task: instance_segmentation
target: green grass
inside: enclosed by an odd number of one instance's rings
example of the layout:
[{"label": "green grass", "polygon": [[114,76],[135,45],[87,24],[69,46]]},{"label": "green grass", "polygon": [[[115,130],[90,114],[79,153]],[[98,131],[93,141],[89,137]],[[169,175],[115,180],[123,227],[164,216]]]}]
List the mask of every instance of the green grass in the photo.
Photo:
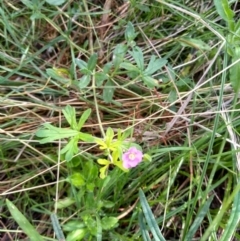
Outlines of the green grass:
[{"label": "green grass", "polygon": [[[232,11],[220,1],[142,1],[137,0],[123,1],[113,1],[110,8],[106,1],[95,0],[69,1],[56,7],[43,1],[14,1],[0,2],[0,205],[0,240],[7,240],[77,240],[112,240],[116,241],[149,240],[179,240],[183,241],[198,240],[240,240],[239,229],[239,138],[240,127],[239,112],[239,77],[238,22],[238,2],[229,0]],[[143,153],[151,156],[152,162],[145,161],[127,173],[112,164],[105,179],[99,178],[99,170],[102,166],[96,161],[105,156],[95,143],[78,141],[78,152],[69,162],[60,151],[68,142],[68,138],[41,144],[37,132],[46,122],[61,128],[69,128],[69,124],[62,111],[68,106],[75,107],[77,121],[87,109],[93,110],[80,131],[102,139],[110,126],[116,133],[119,128],[125,133],[132,128],[129,138],[142,147]],[[150,75],[158,82],[154,88],[150,88],[142,77],[153,55],[158,59],[166,59],[168,63]],[[143,53],[144,67],[140,74],[123,67],[136,66],[140,58],[133,58],[134,46],[138,46]],[[76,58],[93,65],[91,74],[83,72]],[[90,83],[83,87],[83,75],[90,75]],[[115,63],[113,56],[119,60],[119,64]],[[101,81],[100,75],[108,78]],[[113,63],[109,68],[105,65]]]}]

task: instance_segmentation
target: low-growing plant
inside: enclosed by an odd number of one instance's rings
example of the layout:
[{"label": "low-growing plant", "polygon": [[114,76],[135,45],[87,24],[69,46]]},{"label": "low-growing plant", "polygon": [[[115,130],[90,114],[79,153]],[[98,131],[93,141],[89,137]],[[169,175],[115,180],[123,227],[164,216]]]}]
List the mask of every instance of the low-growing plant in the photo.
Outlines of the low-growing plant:
[{"label": "low-growing plant", "polygon": [[[65,179],[73,186],[75,195],[72,197],[67,197],[57,202],[57,209],[62,209],[79,202],[79,198],[84,197],[84,210],[81,216],[82,221],[76,221],[72,220],[63,226],[63,230],[68,232],[67,240],[81,240],[81,236],[90,238],[90,236],[97,237],[99,233],[98,227],[104,230],[108,230],[116,226],[118,222],[118,217],[107,216],[104,211],[105,208],[110,208],[115,204],[103,199],[98,190],[101,190],[110,180],[109,170],[116,167],[125,172],[129,172],[129,169],[135,167],[143,161],[150,161],[150,156],[142,152],[141,146],[131,141],[130,136],[132,132],[132,128],[125,130],[118,129],[116,135],[111,127],[107,128],[106,135],[102,138],[93,136],[87,133],[81,131],[82,127],[89,117],[91,113],[91,108],[84,111],[77,122],[75,107],[66,106],[62,111],[69,125],[69,128],[64,128],[56,127],[48,123],[43,124],[43,127],[37,131],[36,136],[40,138],[40,143],[45,144],[56,140],[63,139],[67,140],[67,144],[62,148],[60,152],[64,157],[67,162],[67,166],[71,169],[68,173],[72,173]],[[78,154],[80,150],[78,146],[79,141],[87,143],[97,144],[100,152],[102,152],[96,163]]]}]

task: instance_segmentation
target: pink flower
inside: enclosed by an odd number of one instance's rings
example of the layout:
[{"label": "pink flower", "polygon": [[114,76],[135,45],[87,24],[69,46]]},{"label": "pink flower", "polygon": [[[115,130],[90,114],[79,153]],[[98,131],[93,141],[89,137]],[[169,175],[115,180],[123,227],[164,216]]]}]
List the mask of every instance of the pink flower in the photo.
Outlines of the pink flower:
[{"label": "pink flower", "polygon": [[142,152],[135,148],[136,147],[130,147],[128,151],[124,153],[122,157],[123,163],[123,167],[127,169],[134,167],[136,167],[142,160],[143,156]]}]

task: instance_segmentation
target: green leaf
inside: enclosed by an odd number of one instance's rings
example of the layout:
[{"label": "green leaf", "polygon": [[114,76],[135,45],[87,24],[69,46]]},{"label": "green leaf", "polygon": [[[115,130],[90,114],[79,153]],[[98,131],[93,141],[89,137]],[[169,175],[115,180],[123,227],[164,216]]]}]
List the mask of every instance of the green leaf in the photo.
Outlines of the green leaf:
[{"label": "green leaf", "polygon": [[134,59],[137,64],[137,65],[139,69],[139,70],[143,71],[144,69],[144,60],[142,50],[138,47],[137,46],[133,48],[133,51],[129,51],[129,52]]},{"label": "green leaf", "polygon": [[32,9],[33,11],[34,7],[35,7],[33,2],[29,0],[21,0],[22,3],[30,9]]},{"label": "green leaf", "polygon": [[143,160],[149,162],[153,161],[152,160],[152,157],[150,155],[146,154],[143,155]]},{"label": "green leaf", "polygon": [[35,229],[28,220],[18,209],[10,200],[6,199],[6,203],[9,210],[11,214],[14,219],[18,224],[23,231],[31,240],[32,241],[44,241],[44,239],[42,237]]},{"label": "green leaf", "polygon": [[120,68],[127,69],[125,70],[132,71],[137,73],[141,73],[140,72],[139,68],[132,64],[127,62],[123,62],[120,64]]},{"label": "green leaf", "polygon": [[127,25],[125,32],[125,38],[128,43],[130,43],[136,38],[137,34],[136,35],[135,30],[133,24],[130,22],[128,22]]},{"label": "green leaf", "polygon": [[108,79],[108,78],[107,74],[106,74],[102,72],[99,72],[95,73],[96,86],[98,87],[102,86],[103,82],[104,81]]},{"label": "green leaf", "polygon": [[185,47],[185,46],[194,47],[192,48],[203,50],[207,50],[207,51],[211,50],[211,47],[200,39],[196,39],[190,38],[184,37],[186,38],[180,38],[178,39],[181,44]]},{"label": "green leaf", "polygon": [[78,219],[79,220],[72,219],[74,220],[68,221],[68,222],[63,224],[63,230],[67,232],[68,232],[79,229],[85,228],[85,224],[81,221]]},{"label": "green leaf", "polygon": [[[231,214],[228,220],[227,226],[226,226],[222,235],[220,241],[230,240],[233,238],[234,234],[238,228],[240,219],[240,192],[238,191],[234,197],[234,202],[233,202]],[[239,181],[238,179],[238,183],[239,185]]]},{"label": "green leaf", "polygon": [[139,193],[139,195],[140,201],[145,218],[149,228],[154,238],[154,240],[165,241],[166,241],[161,232],[153,214],[145,196],[142,190],[140,188]]},{"label": "green leaf", "polygon": [[154,74],[157,70],[160,70],[165,64],[166,66],[167,60],[165,59],[156,59],[156,56],[152,55],[148,65],[147,67],[144,71],[144,75],[150,75]]},{"label": "green leaf", "polygon": [[115,206],[115,202],[107,200],[103,200],[103,207],[108,208],[113,208]]},{"label": "green leaf", "polygon": [[88,232],[87,228],[80,228],[82,229],[77,229],[71,232],[67,235],[66,241],[79,241],[83,239],[87,234]]},{"label": "green leaf", "polygon": [[111,62],[109,62],[105,64],[103,68],[103,73],[105,74],[109,73],[112,67],[113,67],[113,63]]},{"label": "green leaf", "polygon": [[74,198],[67,197],[63,199],[58,199],[56,203],[55,201],[56,208],[59,209],[64,209],[70,206],[76,202]]},{"label": "green leaf", "polygon": [[111,162],[105,159],[98,159],[97,162],[101,165],[107,165],[111,164]]},{"label": "green leaf", "polygon": [[105,141],[107,145],[110,145],[111,144],[114,137],[114,132],[112,128],[110,127],[108,127],[106,133],[106,140]]},{"label": "green leaf", "polygon": [[[240,64],[238,63],[236,64],[235,65],[231,67],[230,72],[230,81],[233,88],[236,94],[237,93],[238,93],[240,89]],[[232,63],[238,60],[239,60],[240,56],[240,47],[237,47],[234,52],[233,54]]]},{"label": "green leaf", "polygon": [[48,123],[44,123],[46,124],[43,124],[44,129],[40,129],[36,132],[36,136],[39,137],[40,137],[44,138],[39,141],[42,144],[47,143],[60,139],[67,138],[75,136],[79,134],[79,132],[75,130],[65,128],[61,128],[55,127]]},{"label": "green leaf", "polygon": [[79,173],[75,173],[73,174],[68,178],[69,182],[73,184],[74,186],[78,188],[84,186],[86,183],[84,177],[84,176]]},{"label": "green leaf", "polygon": [[128,128],[127,130],[121,131],[119,128],[118,133],[118,139],[119,141],[123,141],[131,135],[132,135],[134,130],[132,129],[134,128]]},{"label": "green leaf", "polygon": [[113,53],[113,61],[112,61],[115,68],[117,69],[119,66],[123,61],[127,51],[127,46],[123,44],[118,44],[114,50]]},{"label": "green leaf", "polygon": [[66,153],[65,156],[66,161],[71,161],[74,155],[78,153],[79,152],[78,145],[78,140],[75,136],[75,138],[72,138],[70,141],[60,152],[62,154]]},{"label": "green leaf", "polygon": [[46,0],[47,3],[51,5],[57,6],[61,5],[67,1],[65,0]]},{"label": "green leaf", "polygon": [[75,59],[75,62],[80,69],[87,69],[88,64],[84,61],[80,59]]},{"label": "green leaf", "polygon": [[90,214],[85,214],[87,215],[82,216],[82,218],[85,224],[88,228],[88,230],[92,235],[96,236],[97,234],[97,224],[96,220],[91,217]]},{"label": "green leaf", "polygon": [[115,89],[115,87],[114,83],[110,80],[108,80],[104,86],[103,93],[103,99],[106,103],[110,103],[112,102]]},{"label": "green leaf", "polygon": [[62,111],[67,121],[72,129],[77,130],[81,130],[79,129],[78,128],[76,120],[76,115],[75,108],[71,107],[73,106],[67,105]]},{"label": "green leaf", "polygon": [[63,84],[67,86],[69,86],[71,84],[72,80],[71,81],[70,76],[68,72],[67,72],[62,69],[53,68],[50,68],[46,69],[46,71],[47,75],[57,81],[58,81]]},{"label": "green leaf", "polygon": [[231,9],[229,5],[229,4],[228,0],[214,0],[214,3],[217,11],[221,18],[225,20],[225,21],[229,23],[231,21],[233,21],[234,13]]},{"label": "green leaf", "polygon": [[107,172],[109,165],[107,165],[105,166],[100,168],[99,170],[100,174],[100,178],[102,179],[106,178]]},{"label": "green leaf", "polygon": [[142,76],[142,80],[143,80],[145,85],[151,89],[158,85],[159,84],[157,80],[149,76]]},{"label": "green leaf", "polygon": [[[211,196],[204,204],[200,209],[197,214],[194,221],[189,230],[187,235],[186,236],[185,240],[193,240],[194,236],[195,236],[198,229],[202,223],[203,220],[206,215],[206,214],[209,210],[209,207],[212,201],[214,196]],[[229,239],[224,239],[227,240]]]},{"label": "green leaf", "polygon": [[80,118],[77,126],[79,131],[80,131],[80,130],[85,123],[86,121],[89,117],[91,113],[91,109],[88,109],[84,111]]},{"label": "green leaf", "polygon": [[86,88],[89,84],[91,80],[91,76],[89,75],[85,75],[81,77],[79,81],[78,86],[80,89]]},{"label": "green leaf", "polygon": [[101,221],[101,223],[103,230],[109,230],[113,228],[118,222],[118,218],[114,217],[104,217]]},{"label": "green leaf", "polygon": [[96,53],[92,54],[94,55],[91,55],[88,61],[87,65],[87,69],[92,72],[95,68],[96,66],[98,57]]},{"label": "green leaf", "polygon": [[152,241],[149,234],[147,226],[146,226],[142,212],[139,212],[138,221],[139,219],[139,224],[142,235],[142,239],[145,241]]},{"label": "green leaf", "polygon": [[83,168],[83,172],[85,179],[89,182],[95,182],[97,177],[98,177],[98,168],[96,164],[91,160],[87,160],[89,161],[85,161],[84,164]]},{"label": "green leaf", "polygon": [[90,134],[80,132],[77,137],[79,137],[77,138],[85,142],[90,142],[91,143],[95,141],[95,138]]}]

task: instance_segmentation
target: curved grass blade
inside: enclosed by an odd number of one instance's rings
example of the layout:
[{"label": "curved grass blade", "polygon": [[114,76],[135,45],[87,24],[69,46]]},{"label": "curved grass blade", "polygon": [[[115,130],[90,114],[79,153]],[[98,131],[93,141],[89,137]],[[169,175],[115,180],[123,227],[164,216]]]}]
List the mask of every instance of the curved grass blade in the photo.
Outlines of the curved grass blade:
[{"label": "curved grass blade", "polygon": [[139,193],[139,195],[140,201],[145,218],[151,232],[153,236],[155,241],[166,241],[162,234],[160,230],[153,214],[150,207],[142,190],[140,188]]},{"label": "curved grass blade", "polygon": [[140,212],[139,215],[139,222],[140,228],[142,235],[143,240],[146,241],[151,241],[151,239],[146,226],[143,219],[144,219],[142,212]]},{"label": "curved grass blade", "polygon": [[185,240],[193,240],[193,238],[202,222],[202,221],[206,214],[209,209],[209,207],[213,199],[213,196],[211,196],[204,204],[197,214],[195,219],[192,225],[189,230],[188,234],[186,236]]},{"label": "curved grass blade", "polygon": [[44,240],[41,235],[40,235],[26,218],[18,209],[10,200],[6,199],[6,203],[9,210],[11,214],[14,219],[18,224],[20,227],[29,238],[31,238],[31,241],[44,241]]},{"label": "curved grass blade", "polygon": [[224,232],[220,240],[220,241],[231,240],[234,233],[235,233],[236,229],[239,224],[240,218],[240,193],[238,192],[234,198],[233,206],[231,214],[228,222]]}]

